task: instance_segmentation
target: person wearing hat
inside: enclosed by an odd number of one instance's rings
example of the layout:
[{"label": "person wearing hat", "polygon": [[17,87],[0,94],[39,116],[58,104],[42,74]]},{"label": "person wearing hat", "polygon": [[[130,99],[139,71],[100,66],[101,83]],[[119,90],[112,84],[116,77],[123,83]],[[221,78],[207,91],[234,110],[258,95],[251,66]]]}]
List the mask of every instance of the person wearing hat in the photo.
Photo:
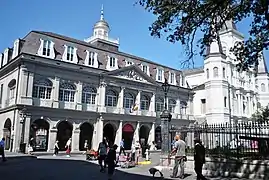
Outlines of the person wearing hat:
[{"label": "person wearing hat", "polygon": [[107,156],[107,160],[108,170],[107,174],[108,172],[108,179],[111,180],[115,170],[116,164],[116,151],[118,147],[115,143],[112,147],[113,148],[110,148],[108,153]]},{"label": "person wearing hat", "polygon": [[203,176],[202,171],[203,164],[205,163],[205,149],[201,142],[199,138],[195,138],[194,141],[195,145],[194,152],[194,169],[197,175],[197,180],[205,180],[207,179]]}]

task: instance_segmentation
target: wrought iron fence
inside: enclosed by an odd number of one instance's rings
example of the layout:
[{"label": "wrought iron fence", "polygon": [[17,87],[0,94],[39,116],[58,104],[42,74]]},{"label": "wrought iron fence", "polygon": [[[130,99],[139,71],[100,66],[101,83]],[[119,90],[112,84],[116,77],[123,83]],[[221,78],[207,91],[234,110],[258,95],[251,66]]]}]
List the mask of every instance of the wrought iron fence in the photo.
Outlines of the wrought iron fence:
[{"label": "wrought iron fence", "polygon": [[171,134],[180,133],[182,137],[186,142],[187,146],[187,153],[191,155],[194,151],[194,138],[199,138],[205,146],[206,150],[206,155],[208,156],[223,157],[227,158],[260,159],[269,158],[269,122],[251,122],[232,124],[225,123],[223,124],[214,124],[210,125],[206,124],[202,125],[198,125],[190,127],[182,127],[178,129],[171,130]]}]

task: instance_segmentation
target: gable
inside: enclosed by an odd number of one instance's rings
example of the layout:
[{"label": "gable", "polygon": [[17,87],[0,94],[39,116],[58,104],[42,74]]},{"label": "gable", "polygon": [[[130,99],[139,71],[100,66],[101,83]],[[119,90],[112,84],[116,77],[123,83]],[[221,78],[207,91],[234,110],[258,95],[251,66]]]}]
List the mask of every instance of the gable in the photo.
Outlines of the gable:
[{"label": "gable", "polygon": [[123,68],[108,72],[104,73],[104,75],[111,77],[119,78],[124,79],[130,80],[133,81],[147,83],[157,85],[157,83],[150,77],[146,74],[136,65],[132,65],[132,66],[125,67]]}]

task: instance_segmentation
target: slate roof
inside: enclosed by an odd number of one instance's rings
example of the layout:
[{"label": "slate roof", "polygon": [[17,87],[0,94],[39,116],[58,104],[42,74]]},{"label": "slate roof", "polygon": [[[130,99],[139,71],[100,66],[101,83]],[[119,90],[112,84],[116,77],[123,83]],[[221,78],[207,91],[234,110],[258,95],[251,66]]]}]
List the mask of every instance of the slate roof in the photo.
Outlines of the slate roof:
[{"label": "slate roof", "polygon": [[55,59],[60,60],[62,59],[62,55],[64,51],[64,45],[68,45],[75,46],[77,49],[78,60],[80,61],[77,63],[83,65],[86,57],[86,50],[92,51],[98,53],[99,69],[106,69],[107,60],[107,56],[113,56],[118,59],[118,63],[119,69],[125,67],[125,60],[131,60],[135,64],[140,65],[138,64],[144,63],[148,65],[151,78],[155,80],[157,68],[163,68],[164,72],[164,77],[168,79],[169,71],[173,71],[175,73],[177,82],[181,82],[180,77],[183,73],[179,70],[165,66],[143,58],[126,53],[119,51],[115,51],[99,47],[81,40],[76,39],[62,35],[51,32],[37,31],[30,31],[23,39],[24,42],[21,51],[22,52],[35,55],[37,54],[41,42],[40,39],[46,39],[50,40],[54,42],[54,48],[56,56]]}]

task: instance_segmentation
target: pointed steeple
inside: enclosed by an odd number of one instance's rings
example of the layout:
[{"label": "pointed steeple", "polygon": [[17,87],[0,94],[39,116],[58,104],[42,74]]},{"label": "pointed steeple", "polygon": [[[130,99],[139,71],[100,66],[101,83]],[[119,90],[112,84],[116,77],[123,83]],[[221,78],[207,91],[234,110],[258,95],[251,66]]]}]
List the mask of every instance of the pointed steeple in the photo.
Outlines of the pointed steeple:
[{"label": "pointed steeple", "polygon": [[238,31],[237,30],[237,28],[233,20],[229,20],[224,23],[226,24],[223,24],[221,31],[232,30]]},{"label": "pointed steeple", "polygon": [[211,54],[223,54],[222,46],[220,41],[215,40],[207,47],[206,52],[206,56],[210,55]]},{"label": "pointed steeple", "polygon": [[268,71],[264,55],[263,56],[263,52],[260,57],[257,71],[258,74],[267,74],[268,72]]},{"label": "pointed steeple", "polygon": [[103,3],[101,7],[101,12],[100,21],[103,21],[104,19],[104,8]]}]

